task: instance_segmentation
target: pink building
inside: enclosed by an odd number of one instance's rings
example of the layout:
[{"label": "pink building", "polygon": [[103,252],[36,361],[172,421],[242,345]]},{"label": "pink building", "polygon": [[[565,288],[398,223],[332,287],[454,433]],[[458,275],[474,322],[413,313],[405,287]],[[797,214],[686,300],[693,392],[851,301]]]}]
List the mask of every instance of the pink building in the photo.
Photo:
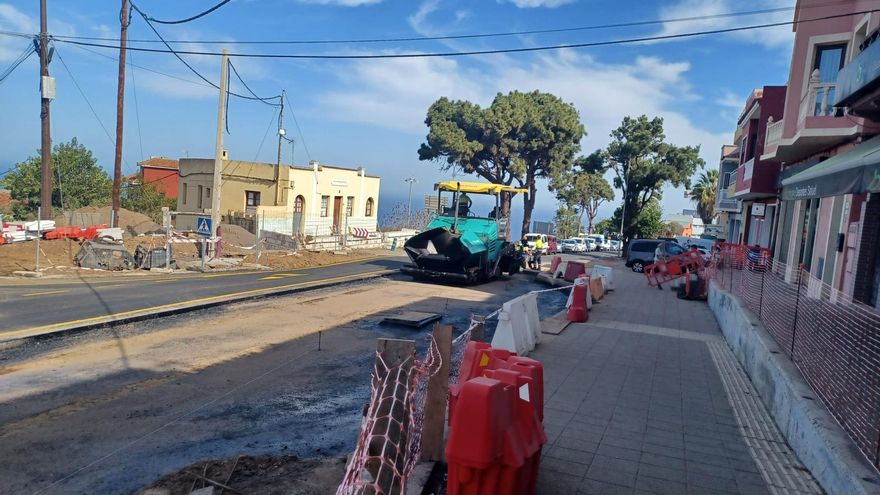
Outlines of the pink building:
[{"label": "pink building", "polygon": [[[873,103],[880,95],[877,78],[868,80],[880,61],[880,43],[875,43],[880,25],[880,12],[857,13],[880,8],[880,0],[855,0],[831,3],[824,0],[798,0],[795,13],[795,39],[782,120],[766,121],[762,161],[782,164],[778,182],[781,201],[777,212],[773,246],[777,260],[792,266],[802,264],[809,272],[832,288],[834,297],[842,293],[868,304],[879,306],[880,278],[880,225],[880,183],[872,193],[870,182],[862,179],[880,160],[880,139],[871,139],[880,129]],[[808,20],[847,13],[854,14],[818,21]]]}]

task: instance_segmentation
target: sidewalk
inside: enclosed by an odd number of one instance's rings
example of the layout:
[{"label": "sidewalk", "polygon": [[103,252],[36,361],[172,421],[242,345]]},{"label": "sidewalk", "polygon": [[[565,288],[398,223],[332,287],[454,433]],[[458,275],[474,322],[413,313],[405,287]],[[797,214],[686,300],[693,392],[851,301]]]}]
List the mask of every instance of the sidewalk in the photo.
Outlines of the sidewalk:
[{"label": "sidewalk", "polygon": [[643,276],[632,272],[617,261],[601,260],[603,264],[615,266],[615,290],[593,307],[587,324],[572,324],[560,336],[542,335],[543,341],[530,356],[545,363],[545,429],[549,440],[544,449],[538,485],[538,494],[708,494],[823,493],[791,452],[726,343],[706,302],[679,300],[671,290],[650,288]]}]

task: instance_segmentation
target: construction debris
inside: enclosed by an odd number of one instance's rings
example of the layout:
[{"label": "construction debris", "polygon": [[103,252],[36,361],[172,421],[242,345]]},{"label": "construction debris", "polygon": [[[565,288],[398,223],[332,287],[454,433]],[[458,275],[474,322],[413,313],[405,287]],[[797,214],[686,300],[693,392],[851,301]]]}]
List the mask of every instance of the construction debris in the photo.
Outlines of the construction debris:
[{"label": "construction debris", "polygon": [[393,324],[406,326],[414,328],[420,328],[428,324],[441,319],[441,314],[421,312],[409,311],[393,316],[387,317],[382,320],[382,323],[389,324]]},{"label": "construction debris", "polygon": [[82,268],[87,268],[108,270],[112,271],[133,269],[135,266],[135,260],[122,244],[118,244],[110,242],[104,242],[97,240],[87,240],[82,245],[81,249],[74,259],[75,264]]}]

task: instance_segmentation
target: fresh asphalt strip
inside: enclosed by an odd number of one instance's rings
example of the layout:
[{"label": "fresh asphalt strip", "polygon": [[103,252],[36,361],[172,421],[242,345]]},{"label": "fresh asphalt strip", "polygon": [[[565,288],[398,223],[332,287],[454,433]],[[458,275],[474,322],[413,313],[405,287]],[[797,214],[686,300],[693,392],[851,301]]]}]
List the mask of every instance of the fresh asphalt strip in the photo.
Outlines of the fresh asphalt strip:
[{"label": "fresh asphalt strip", "polygon": [[63,332],[80,331],[105,326],[109,326],[176,314],[213,307],[229,303],[282,295],[329,287],[350,282],[387,276],[399,272],[395,269],[386,269],[333,277],[307,282],[294,283],[266,288],[255,289],[189,300],[103,315],[56,323],[0,333],[0,342],[6,342],[20,339],[59,334]]}]

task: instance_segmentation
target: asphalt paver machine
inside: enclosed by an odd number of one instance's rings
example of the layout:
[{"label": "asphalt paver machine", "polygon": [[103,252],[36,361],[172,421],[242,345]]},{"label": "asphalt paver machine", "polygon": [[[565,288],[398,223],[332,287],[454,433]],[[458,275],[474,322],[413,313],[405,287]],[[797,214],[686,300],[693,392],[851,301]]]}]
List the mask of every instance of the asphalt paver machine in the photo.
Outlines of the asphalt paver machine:
[{"label": "asphalt paver machine", "polygon": [[[438,195],[437,212],[423,231],[409,239],[403,246],[412,263],[401,268],[403,272],[418,278],[467,283],[479,283],[487,281],[503,273],[514,274],[522,267],[523,255],[510,239],[510,214],[502,214],[502,202],[505,195],[526,194],[527,190],[498,184],[456,181],[447,181],[435,184],[434,188]],[[470,195],[488,195],[494,197],[494,208],[484,216],[479,216],[473,207]],[[444,195],[451,198],[450,206],[443,206]]]}]

